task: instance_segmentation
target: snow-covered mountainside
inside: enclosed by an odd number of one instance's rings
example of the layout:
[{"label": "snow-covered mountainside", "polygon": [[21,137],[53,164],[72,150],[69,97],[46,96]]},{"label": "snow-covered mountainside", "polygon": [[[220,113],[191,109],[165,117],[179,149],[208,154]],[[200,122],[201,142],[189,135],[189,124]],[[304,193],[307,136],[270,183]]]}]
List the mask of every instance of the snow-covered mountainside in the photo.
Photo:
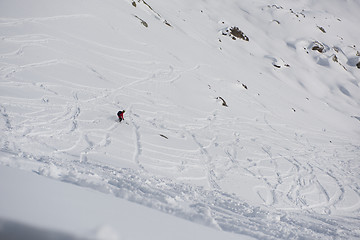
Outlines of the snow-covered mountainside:
[{"label": "snow-covered mountainside", "polygon": [[[360,238],[360,27],[360,2],[356,0],[290,0],[257,1],[177,0],[168,1],[152,0],[1,0],[0,6],[0,164],[22,170],[117,197],[132,202],[219,230],[260,239],[299,239]],[[125,122],[118,123],[116,112],[125,109]],[[6,215],[0,211],[0,218],[12,218]]]}]

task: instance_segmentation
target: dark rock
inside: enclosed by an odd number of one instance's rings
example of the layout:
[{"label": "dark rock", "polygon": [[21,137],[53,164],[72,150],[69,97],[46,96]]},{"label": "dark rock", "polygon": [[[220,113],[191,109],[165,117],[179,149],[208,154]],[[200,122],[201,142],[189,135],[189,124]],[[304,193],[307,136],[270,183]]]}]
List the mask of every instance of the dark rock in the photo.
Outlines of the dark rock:
[{"label": "dark rock", "polygon": [[280,21],[276,20],[273,20],[273,22],[277,22],[275,23],[280,24]]},{"label": "dark rock", "polygon": [[172,25],[168,22],[165,20],[164,19],[164,24],[170,27],[172,27]]},{"label": "dark rock", "polygon": [[321,53],[323,53],[324,48],[319,46],[314,46],[312,49],[312,50],[317,51]]},{"label": "dark rock", "polygon": [[319,26],[317,26],[319,29],[320,30],[324,33],[326,33],[325,29],[323,27]]},{"label": "dark rock", "polygon": [[245,41],[249,41],[249,39],[245,34],[245,33],[241,31],[238,27],[234,26],[235,27],[230,27],[225,29],[222,31],[222,35],[228,36],[230,37],[234,40],[241,39]]},{"label": "dark rock", "polygon": [[168,139],[168,137],[162,134],[159,134],[160,136],[166,139]]},{"label": "dark rock", "polygon": [[217,97],[216,99],[218,99],[222,100],[222,105],[226,107],[228,107],[228,106],[225,100],[221,97]]},{"label": "dark rock", "polygon": [[249,41],[249,38],[237,27],[231,27],[230,30],[230,34],[231,34],[236,37],[242,39],[246,41]]},{"label": "dark rock", "polygon": [[325,51],[325,46],[321,43],[316,41],[316,42],[313,43],[312,45],[313,45],[311,49],[314,51],[319,51],[317,52],[324,53]]}]

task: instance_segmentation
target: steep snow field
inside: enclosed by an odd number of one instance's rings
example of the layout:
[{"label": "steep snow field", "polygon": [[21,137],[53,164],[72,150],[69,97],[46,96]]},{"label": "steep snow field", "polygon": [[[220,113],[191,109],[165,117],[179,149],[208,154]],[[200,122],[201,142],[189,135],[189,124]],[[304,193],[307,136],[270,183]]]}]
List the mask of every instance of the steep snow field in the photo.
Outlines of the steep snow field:
[{"label": "steep snow field", "polygon": [[[57,189],[87,200],[89,188],[94,198],[105,199],[88,207],[93,213],[82,218],[96,218],[98,207],[120,205],[113,211],[136,210],[135,203],[151,208],[142,211],[144,217],[188,226],[173,216],[187,220],[205,236],[214,231],[223,238],[296,239],[360,238],[360,27],[360,2],[356,0],[244,1],[132,0],[1,0],[0,5],[0,160],[2,174],[0,185],[0,215],[5,229],[7,220],[20,221],[31,225],[33,212],[18,213],[18,205],[11,203],[19,188],[24,205],[31,188],[36,188],[37,181],[44,181],[47,187]],[[120,226],[122,221],[113,220],[112,229],[121,229],[121,234],[104,238],[144,239]],[[83,234],[66,227],[66,221],[55,221],[60,229],[71,234]],[[78,203],[68,207],[57,202],[65,211],[79,215]],[[116,112],[126,109],[125,122],[117,122]],[[35,226],[49,228],[48,219],[40,217]],[[18,184],[12,188],[13,174],[23,179],[24,185]],[[37,191],[37,199],[49,199],[48,191]],[[80,222],[78,228],[85,231]],[[138,225],[140,233],[144,225]]]}]

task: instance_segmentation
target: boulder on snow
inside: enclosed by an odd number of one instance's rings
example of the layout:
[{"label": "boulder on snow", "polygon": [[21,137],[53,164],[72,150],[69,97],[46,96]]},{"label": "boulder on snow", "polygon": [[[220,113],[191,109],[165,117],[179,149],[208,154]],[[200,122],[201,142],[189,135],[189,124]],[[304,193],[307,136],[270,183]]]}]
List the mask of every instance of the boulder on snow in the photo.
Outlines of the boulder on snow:
[{"label": "boulder on snow", "polygon": [[325,46],[321,43],[317,41],[316,41],[312,43],[312,47],[311,48],[313,51],[317,51],[321,53],[323,53],[327,50],[325,50]]},{"label": "boulder on snow", "polygon": [[234,40],[239,39],[241,39],[245,41],[249,41],[249,39],[245,34],[245,33],[241,31],[238,27],[234,26],[233,27],[229,27],[223,30],[222,33],[222,34],[230,37]]},{"label": "boulder on snow", "polygon": [[222,101],[222,105],[226,107],[228,107],[227,103],[226,102],[223,98],[219,96],[220,97],[215,98],[218,99],[220,99]]},{"label": "boulder on snow", "polygon": [[324,33],[326,33],[326,30],[321,26],[317,26],[319,30],[323,32]]}]

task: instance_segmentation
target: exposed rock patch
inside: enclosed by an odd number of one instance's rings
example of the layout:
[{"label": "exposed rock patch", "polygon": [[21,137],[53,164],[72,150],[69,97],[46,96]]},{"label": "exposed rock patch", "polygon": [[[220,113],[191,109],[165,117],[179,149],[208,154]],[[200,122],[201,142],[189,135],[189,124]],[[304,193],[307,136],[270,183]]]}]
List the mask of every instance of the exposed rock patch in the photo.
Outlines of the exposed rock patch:
[{"label": "exposed rock patch", "polygon": [[148,27],[147,21],[146,23],[143,19],[142,19],[135,15],[133,16],[138,19],[139,19],[141,23],[144,27]]},{"label": "exposed rock patch", "polygon": [[230,37],[234,40],[241,39],[245,41],[249,41],[249,38],[245,35],[246,34],[237,27],[235,26],[227,28],[224,30],[223,30],[222,34]]},{"label": "exposed rock patch", "polygon": [[168,137],[162,134],[159,134],[160,136],[166,139],[168,139]]},{"label": "exposed rock patch", "polygon": [[218,99],[220,99],[222,101],[222,105],[226,107],[228,107],[227,103],[226,102],[223,98],[219,96],[220,97],[215,98]]},{"label": "exposed rock patch", "polygon": [[[154,14],[156,19],[160,20],[166,25],[170,27],[172,27],[172,25],[157,12],[146,2],[143,0],[138,0],[136,1],[140,4],[143,3],[149,10],[153,14]],[[132,0],[131,4],[133,5],[131,6],[137,7],[137,2],[136,4],[135,0]],[[141,23],[146,27],[148,27],[147,24],[143,19]],[[145,22],[146,24],[144,24]]]},{"label": "exposed rock patch", "polygon": [[319,29],[320,30],[324,33],[326,33],[326,31],[323,27],[319,26],[317,26]]},{"label": "exposed rock patch", "polygon": [[317,51],[321,53],[325,53],[326,51],[324,44],[321,43],[317,41],[316,41],[311,44],[311,48],[313,51]]}]

